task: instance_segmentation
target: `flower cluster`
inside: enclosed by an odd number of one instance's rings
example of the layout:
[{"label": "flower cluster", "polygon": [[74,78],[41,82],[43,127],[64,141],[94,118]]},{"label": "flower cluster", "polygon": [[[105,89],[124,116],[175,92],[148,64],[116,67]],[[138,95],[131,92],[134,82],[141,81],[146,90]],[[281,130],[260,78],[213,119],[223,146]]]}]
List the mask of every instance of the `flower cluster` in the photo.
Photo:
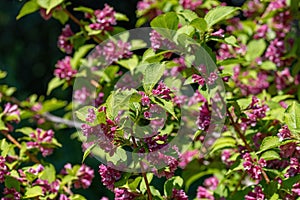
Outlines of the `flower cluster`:
[{"label": "flower cluster", "polygon": [[84,164],[83,164],[78,168],[80,169],[73,167],[72,169],[72,165],[69,163],[64,166],[65,167],[61,170],[61,174],[66,175],[71,174],[69,173],[74,173],[74,169],[77,169],[74,175],[77,177],[74,182],[74,187],[77,188],[84,188],[84,189],[88,188],[91,184],[94,177],[94,170],[88,166]]},{"label": "flower cluster", "polygon": [[183,190],[179,190],[174,188],[172,190],[172,195],[171,199],[176,200],[188,200],[188,197]]},{"label": "flower cluster", "polygon": [[258,186],[254,188],[254,191],[249,192],[245,197],[246,200],[264,200],[265,198],[265,196],[263,192],[262,193],[262,188]]},{"label": "flower cluster", "polygon": [[43,156],[45,157],[53,153],[53,148],[47,146],[53,142],[54,133],[53,130],[49,130],[45,131],[39,128],[34,132],[30,134],[30,136],[34,141],[27,142],[26,144],[29,149],[36,148],[37,148],[41,151]]},{"label": "flower cluster", "polygon": [[249,153],[245,153],[243,156],[244,162],[243,164],[244,168],[251,177],[252,178],[255,180],[261,180],[262,176],[262,167],[265,167],[266,165],[266,161],[263,159],[261,157],[257,163],[257,159],[253,159]]},{"label": "flower cluster", "polygon": [[[107,166],[102,164],[99,167],[99,171],[98,171],[101,177],[101,180],[104,186],[105,185],[108,189],[113,190],[114,190],[114,183],[120,179],[121,177],[121,173],[113,168],[112,167],[113,164],[111,163],[107,163]],[[120,189],[116,189],[119,190],[121,190],[117,193],[121,195],[118,197],[122,197],[121,196],[122,191],[124,193],[126,192]]]},{"label": "flower cluster", "polygon": [[62,30],[62,32],[58,39],[58,40],[57,44],[60,49],[64,52],[68,54],[71,54],[73,49],[73,45],[70,41],[70,37],[74,35],[73,31],[72,31],[70,26],[68,23]]},{"label": "flower cluster", "polygon": [[65,79],[65,80],[69,81],[76,75],[77,71],[78,70],[73,69],[71,65],[71,57],[69,56],[67,56],[63,59],[58,61],[56,65],[56,68],[54,72],[54,75],[61,79]]},{"label": "flower cluster", "polygon": [[255,126],[257,122],[258,119],[261,119],[265,117],[266,116],[266,112],[270,109],[269,108],[266,104],[259,105],[260,100],[256,97],[254,96],[253,95],[251,104],[247,107],[245,114],[247,115],[247,118],[244,117],[240,119],[242,120],[241,127],[242,130],[246,130],[248,126]]},{"label": "flower cluster", "polygon": [[111,26],[116,25],[116,23],[115,12],[113,8],[106,4],[105,3],[105,7],[101,10],[95,10],[94,12],[95,22],[89,25],[90,28],[94,30],[103,30],[110,31],[114,28]]},{"label": "flower cluster", "polygon": [[9,175],[10,173],[7,166],[5,162],[7,160],[2,156],[0,156],[0,183],[3,183],[5,179],[5,175]]},{"label": "flower cluster", "polygon": [[195,10],[196,8],[202,4],[202,0],[180,0],[179,2],[181,6],[185,9]]}]

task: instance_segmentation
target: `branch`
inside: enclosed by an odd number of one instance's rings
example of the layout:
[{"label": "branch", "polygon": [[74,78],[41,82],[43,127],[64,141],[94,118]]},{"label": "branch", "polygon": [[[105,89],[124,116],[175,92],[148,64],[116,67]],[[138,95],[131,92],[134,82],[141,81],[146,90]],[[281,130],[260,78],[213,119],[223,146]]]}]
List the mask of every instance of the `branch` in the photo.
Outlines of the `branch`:
[{"label": "branch", "polygon": [[[9,140],[14,144],[20,149],[22,148],[21,144],[12,136],[8,133],[5,131],[1,131],[2,134]],[[40,162],[35,156],[31,154],[27,151],[25,151],[25,153],[29,158],[32,162],[39,164],[40,164]]]},{"label": "branch", "polygon": [[247,141],[239,126],[234,120],[229,110],[227,108],[227,113],[232,125],[239,136],[243,141],[247,150],[251,152],[252,151],[253,151],[252,149],[247,142]]},{"label": "branch", "polygon": [[[70,19],[82,28],[84,29],[84,25],[81,23],[79,19],[78,19],[70,12],[65,8],[63,8],[63,11],[68,15]],[[101,39],[94,35],[90,36],[92,38],[98,43],[101,43],[102,41]]]},{"label": "branch", "polygon": [[[152,200],[153,199],[149,184],[149,181],[148,181],[146,173],[145,173],[143,168],[142,161],[140,161],[140,165],[142,170],[142,175],[144,179],[147,191],[148,196],[148,200]],[[137,144],[133,135],[132,133],[131,135],[134,148],[137,148]]]},{"label": "branch", "polygon": [[75,128],[81,128],[81,123],[74,121],[65,119],[54,115],[50,113],[43,113],[42,116],[49,121],[56,123],[63,124],[67,125],[68,127]]}]

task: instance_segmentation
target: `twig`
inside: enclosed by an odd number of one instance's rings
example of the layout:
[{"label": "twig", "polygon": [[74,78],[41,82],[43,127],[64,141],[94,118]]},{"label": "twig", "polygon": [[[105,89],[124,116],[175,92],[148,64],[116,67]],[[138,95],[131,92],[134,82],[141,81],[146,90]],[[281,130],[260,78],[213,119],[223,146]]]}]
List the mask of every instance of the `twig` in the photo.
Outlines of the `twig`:
[{"label": "twig", "polygon": [[227,113],[232,125],[239,136],[243,141],[248,151],[253,151],[252,149],[247,142],[245,137],[237,123],[236,124],[229,110],[227,108]]},{"label": "twig", "polygon": [[236,186],[234,192],[233,190],[233,194],[232,192],[230,196],[232,197],[238,190],[241,184],[243,179],[245,178],[246,174],[246,172],[244,171],[237,185]]},{"label": "twig", "polygon": [[[2,134],[9,140],[14,144],[20,149],[22,148],[21,144],[11,135],[5,131],[1,131]],[[31,161],[37,164],[41,164],[41,163],[35,156],[31,154],[27,151],[25,151],[25,154],[28,156]],[[74,193],[70,190],[70,189],[65,186],[63,188],[65,192],[66,192],[71,195]]]},{"label": "twig", "polygon": [[[63,8],[63,10],[69,17],[69,18],[82,28],[84,28],[84,25],[70,12],[65,8]],[[100,43],[103,41],[101,39],[94,35],[90,36],[92,38],[97,42]]]},{"label": "twig", "polygon": [[[4,131],[1,131],[2,134],[9,140],[14,144],[20,149],[22,148],[21,144],[12,136],[8,133]],[[37,163],[39,164],[40,162],[35,156],[31,154],[27,151],[25,151],[25,153],[29,158],[32,162]]]},{"label": "twig", "polygon": [[[247,142],[247,141],[244,135],[240,129],[240,128],[237,123],[235,123],[233,118],[229,110],[227,108],[227,113],[232,125],[233,125],[233,126],[235,130],[238,134],[239,136],[243,141],[245,145],[245,146],[249,152],[253,152],[253,149],[251,148]],[[270,182],[270,181],[265,171],[262,168],[262,174],[264,178],[265,179],[267,184],[271,183]]]},{"label": "twig", "polygon": [[57,123],[64,124],[68,126],[68,127],[81,128],[81,123],[74,121],[65,119],[54,115],[50,113],[43,113],[42,116],[46,119],[52,122]]},{"label": "twig", "polygon": [[[149,181],[148,181],[146,173],[145,173],[143,168],[142,161],[140,161],[141,169],[143,178],[144,178],[145,183],[147,191],[148,196],[148,200],[152,200],[153,199],[149,184]],[[131,136],[134,148],[137,148],[137,144],[133,135]]]}]

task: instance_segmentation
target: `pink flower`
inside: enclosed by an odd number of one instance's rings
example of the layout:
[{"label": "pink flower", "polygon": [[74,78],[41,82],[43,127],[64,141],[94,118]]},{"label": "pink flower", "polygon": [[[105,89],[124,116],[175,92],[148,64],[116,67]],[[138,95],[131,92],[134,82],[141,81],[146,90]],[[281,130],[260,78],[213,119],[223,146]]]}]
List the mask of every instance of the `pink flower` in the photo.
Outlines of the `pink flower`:
[{"label": "pink flower", "polygon": [[202,4],[202,0],[180,0],[179,3],[184,9],[194,10]]},{"label": "pink flower", "polygon": [[181,190],[173,188],[172,191],[172,195],[171,199],[174,200],[188,200],[188,197],[183,190]]},{"label": "pink flower", "polygon": [[199,186],[197,190],[197,198],[200,199],[204,199],[213,200],[215,199],[213,195],[205,188],[201,186]]},{"label": "pink flower", "polygon": [[110,31],[113,29],[112,25],[116,25],[116,22],[115,13],[114,9],[107,4],[105,4],[105,7],[101,10],[96,10],[94,11],[94,15],[96,19],[96,22],[89,25],[90,28],[94,30],[103,30]]},{"label": "pink flower", "polygon": [[58,61],[56,65],[56,68],[54,72],[54,75],[61,79],[67,79],[65,80],[69,81],[74,77],[78,70],[72,69],[71,64],[71,57],[69,56],[67,56],[63,59]]},{"label": "pink flower", "polygon": [[101,177],[101,180],[104,186],[106,186],[108,189],[113,190],[114,188],[114,183],[120,179],[121,177],[121,173],[110,166],[114,165],[111,163],[107,163],[107,166],[102,164],[99,167],[99,171],[98,171]]},{"label": "pink flower", "polygon": [[43,156],[45,157],[53,153],[53,149],[47,146],[47,144],[51,144],[54,136],[54,132],[51,130],[44,131],[44,130],[37,128],[35,132],[31,133],[30,136],[34,141],[31,141],[26,143],[28,148],[30,149],[34,148],[38,148],[42,153]]},{"label": "pink flower", "polygon": [[3,195],[6,196],[0,199],[3,200],[20,200],[21,198],[21,194],[18,192],[17,191],[15,188],[4,188]]},{"label": "pink flower", "polygon": [[57,44],[60,49],[64,52],[68,53],[66,54],[71,54],[73,49],[73,46],[70,41],[70,37],[74,35],[74,34],[71,29],[69,24],[67,24],[62,30],[62,32],[58,39],[58,40]]},{"label": "pink flower", "polygon": [[133,199],[131,200],[135,199],[136,195],[136,194],[133,193],[128,191],[128,189],[124,188],[115,188],[114,190],[115,196],[115,200],[129,200]]},{"label": "pink flower", "polygon": [[74,185],[75,188],[81,188],[81,187],[85,189],[89,187],[91,184],[94,177],[94,170],[88,166],[84,164],[82,164],[76,174],[76,175],[78,178],[78,180],[75,180]]},{"label": "pink flower", "polygon": [[170,92],[171,94],[171,91],[161,80],[155,90],[154,88],[152,91],[153,95],[158,96],[161,98],[169,100],[171,99]]},{"label": "pink flower", "polygon": [[243,159],[245,160],[243,164],[244,168],[248,173],[254,180],[261,180],[262,176],[261,177],[263,168],[261,167],[265,167],[266,166],[266,162],[265,160],[261,158],[257,163],[257,161],[256,159],[252,159],[251,155],[248,153],[247,153],[243,155]]},{"label": "pink flower", "polygon": [[287,126],[288,125],[284,125],[280,130],[279,128],[279,133],[277,135],[280,139],[280,141],[285,140],[283,139],[289,138],[291,137],[291,133]]},{"label": "pink flower", "polygon": [[187,151],[183,153],[180,157],[179,167],[184,168],[185,168],[188,163],[192,161],[196,154],[197,155],[199,153],[198,150],[193,150],[191,151]]},{"label": "pink flower", "polygon": [[219,183],[219,181],[215,176],[211,176],[213,177],[210,177],[204,180],[204,185],[207,189],[212,190],[212,191],[216,189]]},{"label": "pink flower", "polygon": [[20,110],[18,109],[18,105],[14,104],[13,106],[11,103],[7,103],[5,106],[3,113],[5,116],[7,121],[13,121],[18,123],[20,120]]},{"label": "pink flower", "polygon": [[264,200],[265,198],[263,191],[262,193],[262,188],[258,186],[256,186],[254,190],[254,191],[249,192],[245,197],[245,200]]},{"label": "pink flower", "polygon": [[82,89],[75,90],[74,94],[73,98],[74,96],[74,101],[78,102],[78,103],[82,104],[86,103],[89,98],[91,94],[90,91],[85,87],[80,88]]},{"label": "pink flower", "polygon": [[200,110],[199,116],[198,116],[197,120],[196,124],[197,123],[199,129],[202,130],[207,130],[210,124],[211,117],[211,113],[209,109],[208,103],[206,102],[200,107],[199,111]]},{"label": "pink flower", "polygon": [[2,156],[0,156],[0,183],[3,183],[5,180],[5,175],[9,175],[10,173],[8,168],[5,162],[7,160]]},{"label": "pink flower", "polygon": [[104,47],[103,48],[103,55],[104,55],[107,62],[110,63],[117,61],[120,59],[124,58],[128,58],[131,57],[132,53],[130,50],[131,46],[130,43],[121,41],[122,40],[118,40],[117,42],[110,41],[106,43]]}]

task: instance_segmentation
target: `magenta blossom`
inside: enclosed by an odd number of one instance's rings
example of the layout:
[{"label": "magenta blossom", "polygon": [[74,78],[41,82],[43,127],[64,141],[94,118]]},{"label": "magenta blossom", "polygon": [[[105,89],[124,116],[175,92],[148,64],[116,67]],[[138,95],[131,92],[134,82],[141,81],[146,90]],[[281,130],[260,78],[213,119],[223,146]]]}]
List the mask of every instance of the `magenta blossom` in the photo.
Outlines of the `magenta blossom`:
[{"label": "magenta blossom", "polygon": [[115,12],[113,8],[106,4],[105,3],[105,7],[101,10],[96,10],[94,11],[94,15],[96,19],[94,23],[90,24],[89,27],[94,30],[104,30],[109,31],[113,30],[113,27],[111,26],[116,25],[116,23]]},{"label": "magenta blossom", "polygon": [[101,177],[101,180],[104,186],[106,186],[108,189],[113,190],[114,188],[114,183],[120,179],[121,177],[121,173],[110,166],[114,165],[111,163],[107,163],[107,166],[102,164],[99,167],[99,171],[98,171]]},{"label": "magenta blossom", "polygon": [[73,49],[73,46],[70,41],[70,37],[74,35],[73,31],[71,29],[69,24],[67,24],[62,30],[62,32],[58,39],[57,46],[58,44],[58,46],[62,51],[68,53],[66,54],[71,54]]},{"label": "magenta blossom", "polygon": [[71,64],[71,57],[69,56],[67,56],[63,59],[58,61],[56,65],[56,68],[54,72],[54,75],[61,79],[65,79],[65,80],[69,81],[74,77],[78,70],[72,69]]},{"label": "magenta blossom", "polygon": [[31,133],[30,136],[34,141],[31,141],[26,143],[28,148],[30,149],[34,148],[38,148],[42,153],[43,156],[45,157],[53,153],[53,148],[48,147],[47,144],[49,145],[50,144],[53,142],[54,132],[51,130],[49,130],[45,131],[39,128],[37,128],[35,132]]}]

